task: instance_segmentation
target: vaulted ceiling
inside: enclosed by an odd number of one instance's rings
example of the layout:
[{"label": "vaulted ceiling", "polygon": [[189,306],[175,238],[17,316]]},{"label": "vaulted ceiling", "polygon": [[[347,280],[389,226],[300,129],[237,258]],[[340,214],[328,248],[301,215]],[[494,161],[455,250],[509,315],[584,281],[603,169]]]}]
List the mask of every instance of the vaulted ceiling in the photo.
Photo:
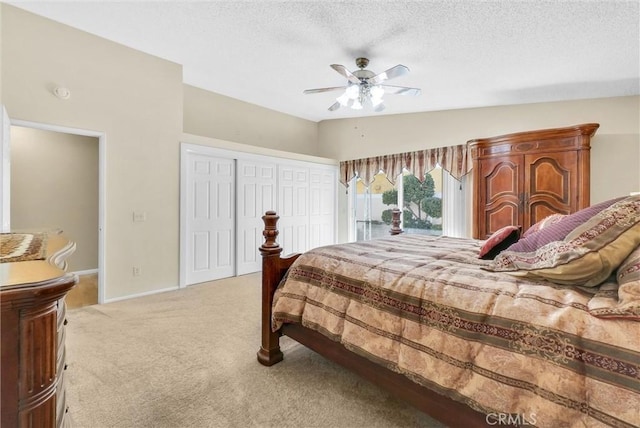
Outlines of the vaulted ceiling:
[{"label": "vaulted ceiling", "polygon": [[[131,1],[110,2],[92,1],[61,2],[57,1],[7,2],[18,7],[139,50],[183,65],[184,83],[312,121],[340,118],[601,97],[635,95],[640,93],[640,1],[400,1],[292,1],[254,0],[250,1],[167,2]],[[411,73],[392,80],[388,84],[421,88],[422,96],[414,97],[386,94],[386,108],[382,113],[344,108],[331,112],[327,110],[341,92],[304,95],[303,89],[345,85],[346,79],[330,68],[329,64],[341,64],[356,71],[355,57],[369,57],[369,71],[380,72],[399,64],[407,66]]]}]

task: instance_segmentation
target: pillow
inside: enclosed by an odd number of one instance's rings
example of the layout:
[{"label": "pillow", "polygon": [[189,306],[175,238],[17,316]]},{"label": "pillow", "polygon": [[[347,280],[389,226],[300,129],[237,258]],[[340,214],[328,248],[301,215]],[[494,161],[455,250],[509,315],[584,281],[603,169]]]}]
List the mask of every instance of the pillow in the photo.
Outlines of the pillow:
[{"label": "pillow", "polygon": [[487,260],[492,260],[502,251],[517,241],[520,235],[520,226],[505,226],[495,232],[485,241],[480,250],[479,258]]},{"label": "pillow", "polygon": [[534,233],[547,227],[558,222],[560,220],[566,216],[566,214],[555,213],[557,214],[552,214],[544,218],[533,225],[529,228],[522,234],[522,238],[529,236]]},{"label": "pillow", "polygon": [[640,247],[637,247],[622,263],[618,269],[616,275],[617,283],[608,283],[603,285],[598,293],[589,302],[589,312],[593,315],[604,318],[622,318],[640,321]]},{"label": "pillow", "polygon": [[617,202],[625,198],[621,197],[599,203],[581,210],[557,220],[556,222],[528,235],[526,238],[524,237],[508,248],[509,251],[520,252],[533,252],[545,245],[555,241],[560,241],[564,239],[568,233],[591,218],[596,214],[607,208]]},{"label": "pillow", "polygon": [[512,246],[498,255],[487,268],[496,271],[524,271],[525,276],[547,279],[555,283],[567,285],[597,286],[608,278],[640,243],[640,195],[625,198],[603,210],[567,234],[564,240],[551,242],[532,252],[517,252],[511,251]]}]

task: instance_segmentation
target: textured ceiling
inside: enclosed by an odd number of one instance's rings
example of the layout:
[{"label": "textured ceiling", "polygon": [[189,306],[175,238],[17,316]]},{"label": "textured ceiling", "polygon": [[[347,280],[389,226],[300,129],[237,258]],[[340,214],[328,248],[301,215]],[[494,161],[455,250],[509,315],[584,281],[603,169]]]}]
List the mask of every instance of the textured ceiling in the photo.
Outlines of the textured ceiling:
[{"label": "textured ceiling", "polygon": [[[640,1],[410,1],[256,1],[162,2],[139,1],[7,2],[21,8],[128,46],[183,65],[185,83],[285,113],[315,121],[328,119],[599,97],[634,95],[640,94]],[[422,88],[420,97],[385,95],[386,110],[380,114],[369,110],[356,111],[343,108],[331,113],[327,109],[340,93],[302,95],[303,89],[345,85],[346,79],[330,68],[329,64],[343,64],[350,70],[356,70],[354,59],[360,56],[369,57],[369,70],[380,72],[398,64],[406,65],[411,71],[408,75],[390,80],[389,84]]]}]

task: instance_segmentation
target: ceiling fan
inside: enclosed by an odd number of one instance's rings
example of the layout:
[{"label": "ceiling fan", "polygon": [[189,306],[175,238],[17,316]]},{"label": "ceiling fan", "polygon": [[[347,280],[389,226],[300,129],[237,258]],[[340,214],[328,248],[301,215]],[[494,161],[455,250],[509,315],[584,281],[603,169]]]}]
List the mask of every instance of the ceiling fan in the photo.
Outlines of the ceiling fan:
[{"label": "ceiling fan", "polygon": [[343,65],[331,64],[332,68],[345,77],[348,81],[346,86],[311,89],[304,90],[303,93],[308,94],[344,90],[343,94],[337,98],[335,103],[330,106],[327,110],[334,111],[343,106],[358,110],[363,108],[364,105],[371,105],[376,112],[384,110],[385,106],[382,98],[385,93],[401,95],[407,95],[416,96],[421,94],[421,90],[417,88],[387,85],[381,84],[387,80],[407,74],[409,71],[408,67],[399,64],[381,73],[377,74],[365,69],[370,61],[366,58],[360,57],[355,60],[356,64],[359,69],[352,72],[346,69]]}]

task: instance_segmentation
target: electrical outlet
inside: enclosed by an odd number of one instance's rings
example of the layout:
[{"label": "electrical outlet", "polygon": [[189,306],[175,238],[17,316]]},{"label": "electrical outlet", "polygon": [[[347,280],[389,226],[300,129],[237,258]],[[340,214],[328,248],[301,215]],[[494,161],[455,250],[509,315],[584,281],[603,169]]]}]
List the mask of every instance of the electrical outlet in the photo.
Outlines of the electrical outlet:
[{"label": "electrical outlet", "polygon": [[134,277],[135,276],[140,276],[141,274],[141,268],[137,266],[134,266],[132,272]]}]

